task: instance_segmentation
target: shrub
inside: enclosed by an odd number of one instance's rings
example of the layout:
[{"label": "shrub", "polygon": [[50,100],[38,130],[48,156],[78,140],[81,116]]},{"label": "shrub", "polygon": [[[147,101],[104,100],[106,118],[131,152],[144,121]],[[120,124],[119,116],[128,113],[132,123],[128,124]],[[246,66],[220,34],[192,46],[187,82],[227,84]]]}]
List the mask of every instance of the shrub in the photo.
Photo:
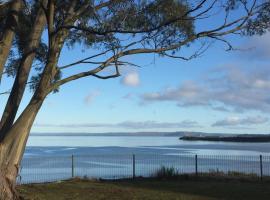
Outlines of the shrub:
[{"label": "shrub", "polygon": [[256,177],[259,176],[255,173],[248,173],[233,171],[228,171],[228,176],[232,176],[245,177]]},{"label": "shrub", "polygon": [[160,168],[155,171],[152,175],[152,177],[158,178],[161,179],[165,179],[174,178],[180,175],[178,171],[178,170],[173,167],[171,167],[161,166]]}]

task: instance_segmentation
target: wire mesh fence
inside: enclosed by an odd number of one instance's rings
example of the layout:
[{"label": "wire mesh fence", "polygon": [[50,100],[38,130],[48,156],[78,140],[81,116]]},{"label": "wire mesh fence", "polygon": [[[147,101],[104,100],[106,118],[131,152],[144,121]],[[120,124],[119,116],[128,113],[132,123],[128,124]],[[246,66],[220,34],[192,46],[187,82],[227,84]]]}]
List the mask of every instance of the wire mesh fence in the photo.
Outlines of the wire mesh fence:
[{"label": "wire mesh fence", "polygon": [[270,156],[246,156],[224,155],[201,155],[181,154],[177,155],[143,154],[99,154],[93,155],[76,155],[52,157],[26,157],[23,159],[18,179],[18,183],[36,183],[49,182],[63,180],[75,177],[97,179],[119,179],[124,178],[147,177],[154,176],[161,167],[166,168],[173,168],[177,174],[191,174],[201,176],[205,175],[232,176],[245,177],[243,176],[262,178],[270,175]]},{"label": "wire mesh fence", "polygon": [[[221,155],[215,156],[217,155],[210,155],[206,156],[204,155],[200,155],[202,156],[198,156],[198,173],[205,174],[207,175],[207,173],[219,175],[243,176],[255,176],[260,177],[261,173],[261,165],[260,156],[239,156]],[[266,168],[266,166],[270,164],[268,162],[264,163]],[[268,172],[268,173],[264,175],[269,175],[269,170]]]},{"label": "wire mesh fence", "polygon": [[69,156],[57,156],[52,157],[29,157],[23,158],[21,165],[18,181],[20,183],[36,183],[49,182],[61,180],[68,179],[71,177],[71,172],[72,168],[71,163],[71,157]]},{"label": "wire mesh fence", "polygon": [[132,168],[133,164],[132,155],[116,154],[107,154],[105,155],[94,155],[78,156],[74,156],[74,176],[77,177],[98,178],[111,179],[126,178],[130,178],[132,175]]}]

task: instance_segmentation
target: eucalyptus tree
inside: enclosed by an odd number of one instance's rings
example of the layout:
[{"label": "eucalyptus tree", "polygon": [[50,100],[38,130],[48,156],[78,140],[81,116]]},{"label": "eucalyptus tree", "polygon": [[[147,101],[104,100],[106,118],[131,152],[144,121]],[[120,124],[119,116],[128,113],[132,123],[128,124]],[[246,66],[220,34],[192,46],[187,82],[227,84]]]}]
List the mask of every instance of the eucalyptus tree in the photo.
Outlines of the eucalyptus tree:
[{"label": "eucalyptus tree", "polygon": [[[0,46],[0,74],[4,73],[3,72],[5,64],[9,54],[12,44],[15,33],[15,30],[17,26],[18,22],[18,14],[20,10],[22,5],[22,1],[20,0],[15,0],[9,3],[2,2],[0,9],[0,15],[1,25],[0,39],[1,37]],[[1,75],[0,76],[0,83],[1,81]]]},{"label": "eucalyptus tree", "polygon": [[251,35],[261,35],[266,33],[270,31],[270,0],[266,0],[262,5],[261,9],[256,18],[253,18],[249,20],[246,30],[246,34]]},{"label": "eucalyptus tree", "polygon": [[[60,86],[84,77],[103,79],[109,79],[121,76],[121,68],[131,65],[136,67],[136,63],[129,62],[124,58],[140,54],[154,54],[182,60],[189,60],[195,58],[201,54],[215,41],[224,43],[230,49],[234,49],[226,36],[246,33],[249,27],[254,26],[261,13],[267,9],[268,1],[259,0],[133,0],[13,0],[9,1],[1,1],[0,6],[0,71],[0,77],[7,76],[15,80],[8,91],[2,91],[1,94],[9,95],[0,122],[0,199],[15,199],[19,198],[15,190],[16,178],[28,137],[36,116],[48,94],[59,90]],[[78,43],[83,44],[83,48],[93,49],[96,53],[63,66],[58,63],[63,47],[67,46],[71,49]],[[18,114],[18,110],[27,85],[29,85],[33,93],[29,103]],[[193,54],[187,57],[183,56],[182,52],[194,43],[199,45],[198,50],[194,50]],[[75,67],[77,72],[71,75],[65,71]],[[106,70],[113,67],[114,71]]]}]

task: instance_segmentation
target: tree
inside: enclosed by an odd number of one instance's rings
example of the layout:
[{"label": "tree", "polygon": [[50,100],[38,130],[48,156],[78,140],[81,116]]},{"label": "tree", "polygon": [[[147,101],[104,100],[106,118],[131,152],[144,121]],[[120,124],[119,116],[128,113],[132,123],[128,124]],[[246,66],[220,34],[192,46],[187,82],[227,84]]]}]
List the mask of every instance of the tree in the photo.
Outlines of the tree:
[{"label": "tree", "polygon": [[264,34],[268,31],[270,31],[270,1],[268,0],[263,4],[261,9],[256,18],[250,19],[246,29],[246,34],[251,35],[260,35]]},{"label": "tree", "polygon": [[[1,8],[0,12],[1,18],[1,29],[4,29],[1,33],[0,52],[0,74],[4,73],[3,72],[4,66],[10,51],[12,44],[13,39],[15,34],[15,30],[18,23],[18,13],[21,8],[21,6],[22,2],[20,0],[16,0],[6,5],[4,4],[0,6],[3,7],[7,7],[5,8]],[[1,75],[0,77],[0,84],[1,82]],[[3,17],[6,15],[7,13],[7,17]]]},{"label": "tree", "polygon": [[[230,49],[234,49],[225,35],[243,34],[258,20],[261,12],[269,8],[267,1],[261,0],[196,0],[192,1],[180,0],[106,0],[102,1],[92,0],[42,0],[30,1],[13,0],[0,3],[0,35],[1,39],[0,66],[0,77],[7,75],[15,78],[10,91],[5,91],[1,93],[9,95],[0,123],[0,199],[18,199],[15,188],[16,178],[30,130],[37,114],[47,95],[58,90],[62,85],[84,77],[92,77],[100,79],[109,79],[121,76],[119,68],[129,65],[136,66],[136,64],[125,61],[124,57],[140,54],[155,54],[183,60],[189,60],[198,56],[206,50],[213,41],[223,42]],[[76,43],[81,43],[87,48],[95,49],[98,53],[64,66],[59,66],[58,62],[62,49],[66,45],[72,48]],[[33,91],[33,95],[29,103],[20,114],[17,114],[27,83]],[[181,55],[183,48],[191,45],[198,42],[202,45],[191,56],[185,57]],[[81,72],[71,75],[65,75],[65,69],[83,65]],[[221,18],[220,23],[213,26],[203,24],[214,19],[217,15]],[[109,74],[104,70],[109,67],[114,67],[115,73]],[[42,36],[45,32],[47,36],[47,43],[43,42]],[[31,70],[36,74],[29,78]]]}]

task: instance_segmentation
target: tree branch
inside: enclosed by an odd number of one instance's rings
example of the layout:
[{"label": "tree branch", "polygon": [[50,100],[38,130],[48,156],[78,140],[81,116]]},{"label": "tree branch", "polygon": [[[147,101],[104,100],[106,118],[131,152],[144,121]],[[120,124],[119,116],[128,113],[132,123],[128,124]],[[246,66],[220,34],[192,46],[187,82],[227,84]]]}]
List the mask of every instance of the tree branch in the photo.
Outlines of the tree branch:
[{"label": "tree branch", "polygon": [[[96,68],[92,70],[85,72],[84,72],[68,77],[57,82],[52,86],[50,90],[54,87],[54,89],[65,83],[84,77],[89,76],[94,76],[100,78],[102,78],[96,73],[98,73],[108,66],[117,59],[124,56],[137,54],[154,53],[159,53],[168,51],[176,49],[193,41],[199,38],[208,37],[216,39],[221,36],[236,32],[242,29],[245,26],[243,26],[250,17],[256,13],[257,12],[251,12],[246,15],[239,18],[238,19],[222,25],[217,28],[211,30],[205,31],[203,31],[191,36],[185,40],[176,44],[167,47],[163,47],[155,49],[140,48],[123,51],[105,61],[103,64]],[[226,30],[230,27],[232,27],[232,29],[228,30]],[[108,77],[114,77],[118,77],[113,75]],[[182,59],[186,59],[183,56]],[[232,26],[237,25],[234,27]],[[221,31],[225,30],[227,31]]]},{"label": "tree branch", "polygon": [[[170,19],[161,23],[154,27],[149,29],[139,30],[126,30],[116,29],[100,31],[93,28],[76,26],[77,25],[62,26],[57,29],[59,29],[58,31],[62,29],[66,29],[71,30],[69,29],[74,29],[97,35],[107,35],[111,33],[133,34],[143,33],[147,33],[155,31],[163,27],[165,27],[175,23],[181,20],[194,20],[194,17],[186,18],[187,16],[196,11],[202,8],[203,6],[207,1],[208,0],[203,0],[194,8],[189,10],[182,15],[178,17]],[[101,4],[93,8],[94,11],[108,6],[112,4],[113,0]],[[207,9],[196,15],[198,17],[203,14],[209,11],[214,5],[217,0],[214,0],[214,3]],[[89,6],[83,7],[82,10],[90,7],[91,8],[90,4]]]},{"label": "tree branch", "polygon": [[6,95],[10,94],[10,90],[5,92],[0,92],[0,95]]},{"label": "tree branch", "polygon": [[98,57],[102,55],[104,55],[110,51],[112,50],[110,49],[108,50],[103,52],[92,56],[87,57],[83,59],[77,61],[70,64],[59,67],[60,70],[68,68],[75,65],[83,63],[91,59]]}]

